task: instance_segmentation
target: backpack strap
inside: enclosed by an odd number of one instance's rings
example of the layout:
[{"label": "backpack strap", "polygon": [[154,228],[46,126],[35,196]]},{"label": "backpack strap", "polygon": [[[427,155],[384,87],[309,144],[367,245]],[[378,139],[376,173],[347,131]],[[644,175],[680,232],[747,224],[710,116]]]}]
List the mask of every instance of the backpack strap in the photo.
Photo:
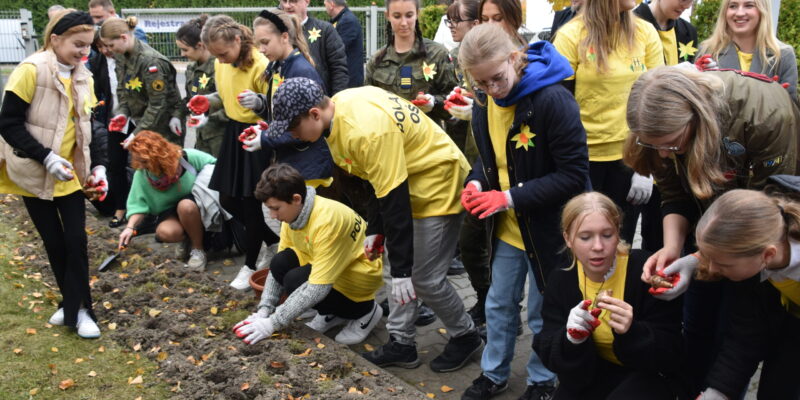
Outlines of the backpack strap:
[{"label": "backpack strap", "polygon": [[182,151],[183,155],[179,160],[180,165],[183,167],[185,171],[190,172],[192,175],[197,176],[197,171],[195,167],[190,163],[188,161],[186,158],[186,153]]}]

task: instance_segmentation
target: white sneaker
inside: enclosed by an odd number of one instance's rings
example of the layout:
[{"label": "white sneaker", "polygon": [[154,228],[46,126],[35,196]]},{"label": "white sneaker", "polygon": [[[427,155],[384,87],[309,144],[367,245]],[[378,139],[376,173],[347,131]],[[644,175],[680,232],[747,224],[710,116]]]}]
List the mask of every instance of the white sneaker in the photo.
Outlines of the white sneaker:
[{"label": "white sneaker", "polygon": [[314,319],[306,323],[308,327],[316,331],[323,333],[331,329],[336,326],[341,325],[347,322],[347,320],[343,318],[332,315],[326,315],[318,314]]},{"label": "white sneaker", "polygon": [[278,243],[275,243],[269,246],[262,246],[258,259],[256,263],[256,271],[261,270],[268,267],[273,257],[277,254],[278,250]]},{"label": "white sneaker", "polygon": [[249,282],[251,275],[255,272],[246,265],[241,268],[236,277],[230,284],[230,286],[238,290],[246,291],[251,289]]},{"label": "white sneaker", "polygon": [[57,325],[59,326],[64,325],[64,312],[63,308],[58,308],[58,310],[53,314],[52,315],[48,321],[49,324],[53,325]]},{"label": "white sneaker", "polygon": [[302,320],[305,320],[314,318],[318,315],[316,310],[312,309],[314,308],[309,308],[309,309],[302,313],[298,318]]},{"label": "white sneaker", "polygon": [[352,345],[363,342],[380,320],[384,313],[379,305],[375,303],[372,311],[357,319],[349,321],[345,327],[338,333],[334,339],[336,342],[347,345]]},{"label": "white sneaker", "polygon": [[190,257],[186,265],[189,269],[199,271],[204,271],[207,263],[206,254],[202,250],[198,249],[192,249],[190,253]]},{"label": "white sneaker", "polygon": [[76,326],[78,335],[83,338],[100,338],[100,330],[96,323],[89,315],[87,309],[80,309],[78,313]]}]

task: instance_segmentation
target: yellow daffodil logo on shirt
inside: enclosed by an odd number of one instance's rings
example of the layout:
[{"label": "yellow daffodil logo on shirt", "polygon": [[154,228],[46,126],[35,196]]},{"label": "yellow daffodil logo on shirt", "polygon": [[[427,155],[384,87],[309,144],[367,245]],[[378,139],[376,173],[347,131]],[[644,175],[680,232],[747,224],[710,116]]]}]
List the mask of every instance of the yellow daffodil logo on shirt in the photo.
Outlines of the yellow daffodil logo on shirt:
[{"label": "yellow daffodil logo on shirt", "polygon": [[435,68],[436,67],[435,63],[429,64],[423,61],[422,69],[423,75],[426,81],[429,81],[433,79],[437,72]]},{"label": "yellow daffodil logo on shirt", "polygon": [[519,133],[513,136],[511,140],[516,143],[515,149],[522,148],[526,151],[531,147],[535,147],[535,143],[531,140],[537,135],[531,132],[529,126],[522,124]]},{"label": "yellow daffodil logo on shirt", "polygon": [[596,60],[596,56],[595,49],[592,47],[591,46],[588,50],[588,52],[587,57],[588,61],[593,62]]},{"label": "yellow daffodil logo on shirt", "polygon": [[683,43],[679,43],[679,58],[683,59],[684,61],[688,61],[689,58],[694,56],[698,50],[697,48],[693,47],[693,40],[685,44]]},{"label": "yellow daffodil logo on shirt", "polygon": [[96,105],[97,104],[93,105],[90,99],[89,94],[85,94],[83,101],[84,115],[88,115],[91,114],[92,110]]},{"label": "yellow daffodil logo on shirt", "polygon": [[308,39],[310,43],[313,43],[321,37],[321,30],[317,28],[312,29],[308,31],[309,36]]},{"label": "yellow daffodil logo on shirt", "polygon": [[212,79],[204,73],[203,74],[198,80],[200,90],[201,89],[205,89],[210,81]]},{"label": "yellow daffodil logo on shirt", "polygon": [[142,87],[142,83],[139,79],[138,77],[135,77],[131,79],[125,84],[125,89],[131,90],[140,91]]},{"label": "yellow daffodil logo on shirt", "polygon": [[339,165],[342,166],[346,169],[348,173],[352,173],[351,170],[352,170],[353,160],[343,155],[338,157],[341,159],[342,164]]}]

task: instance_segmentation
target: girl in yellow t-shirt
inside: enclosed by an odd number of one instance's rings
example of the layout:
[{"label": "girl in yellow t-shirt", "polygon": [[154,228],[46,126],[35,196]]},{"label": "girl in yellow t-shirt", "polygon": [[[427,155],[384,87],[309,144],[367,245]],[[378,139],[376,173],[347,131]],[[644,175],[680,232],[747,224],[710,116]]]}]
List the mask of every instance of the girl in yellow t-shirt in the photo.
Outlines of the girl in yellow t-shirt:
[{"label": "girl in yellow t-shirt", "polygon": [[[758,393],[759,398],[781,399],[798,398],[800,394],[800,384],[792,376],[800,348],[795,332],[800,329],[800,203],[778,195],[767,195],[760,191],[737,189],[725,193],[710,206],[698,223],[695,232],[701,261],[697,267],[697,279],[714,280],[724,277],[731,280],[730,321],[722,347],[705,381],[707,386],[700,398],[737,398],[746,388],[751,376],[763,360],[763,364]],[[800,178],[788,175],[777,175],[795,191]],[[691,271],[680,278],[692,279]]]},{"label": "girl in yellow t-shirt", "polygon": [[588,192],[575,197],[565,205],[561,219],[563,237],[573,257],[572,267],[554,271],[550,276],[544,298],[543,312],[544,324],[541,332],[534,337],[533,347],[547,367],[558,372],[559,387],[553,399],[598,399],[613,398],[636,399],[673,399],[681,394],[681,385],[677,379],[683,348],[681,329],[681,301],[666,302],[654,299],[648,292],[650,286],[639,280],[641,269],[649,253],[642,250],[632,250],[619,236],[622,218],[619,208],[606,196],[597,192]]},{"label": "girl in yellow t-shirt", "polygon": [[190,99],[188,106],[194,115],[188,125],[202,126],[207,119],[205,113],[222,107],[228,119],[215,169],[208,187],[219,192],[221,205],[246,227],[245,260],[231,286],[240,290],[249,290],[249,277],[255,272],[257,259],[263,242],[269,246],[278,242],[278,236],[266,225],[260,202],[253,197],[253,191],[261,174],[270,163],[265,153],[245,151],[238,139],[241,132],[261,119],[252,111],[240,104],[240,94],[247,90],[258,93],[266,93],[267,83],[262,77],[269,60],[255,48],[251,30],[225,15],[218,15],[208,19],[203,28],[201,37],[206,47],[215,58],[215,76],[218,92],[210,95],[196,95]]},{"label": "girl in yellow t-shirt", "polygon": [[729,68],[758,73],[771,77],[777,76],[779,82],[785,83],[793,100],[798,102],[797,93],[798,71],[795,54],[793,47],[777,39],[772,21],[771,0],[725,0],[721,2],[716,25],[711,36],[700,44],[699,54],[710,54],[720,68]]},{"label": "girl in yellow t-shirt", "polygon": [[[85,230],[85,199],[81,189],[82,184],[104,188],[108,187],[104,165],[99,165],[106,149],[91,146],[90,118],[94,102],[91,75],[81,60],[88,55],[94,36],[94,24],[88,13],[72,10],[64,10],[51,19],[45,30],[44,49],[27,58],[13,71],[5,88],[5,97],[0,114],[0,160],[0,192],[20,195],[32,221],[42,239],[63,300],[49,320],[49,324],[76,327],[79,337],[96,338],[101,335],[92,310],[92,302],[88,278],[87,236]],[[47,74],[43,80],[38,74]]]},{"label": "girl in yellow t-shirt", "polygon": [[650,177],[635,174],[622,163],[623,144],[628,132],[625,116],[626,104],[630,88],[639,76],[647,70],[664,65],[663,51],[659,35],[651,24],[634,16],[632,10],[636,4],[633,0],[589,0],[583,6],[579,15],[558,30],[553,43],[561,54],[568,59],[575,73],[564,82],[571,88],[580,107],[581,120],[586,130],[589,154],[592,188],[609,196],[625,213],[621,238],[629,242],[633,239],[637,217],[634,206],[647,203],[651,194],[653,182]]}]

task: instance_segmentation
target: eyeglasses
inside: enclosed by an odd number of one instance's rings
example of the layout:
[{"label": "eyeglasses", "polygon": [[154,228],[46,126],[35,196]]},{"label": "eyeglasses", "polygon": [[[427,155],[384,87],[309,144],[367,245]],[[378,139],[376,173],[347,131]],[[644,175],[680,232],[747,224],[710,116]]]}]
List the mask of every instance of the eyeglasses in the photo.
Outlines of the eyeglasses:
[{"label": "eyeglasses", "polygon": [[444,23],[449,27],[455,27],[458,23],[463,22],[471,22],[477,20],[475,19],[457,19],[459,20],[454,19],[450,19],[444,18]]},{"label": "eyeglasses", "polygon": [[680,136],[677,139],[680,141],[678,145],[655,145],[647,143],[641,142],[639,135],[636,138],[636,145],[658,151],[679,152],[685,141],[687,137],[691,124],[688,124],[684,129]]},{"label": "eyeglasses", "polygon": [[[491,89],[498,90],[504,89],[508,84],[508,69],[506,69],[501,77],[496,77],[492,78],[488,81],[476,80],[474,82],[476,87],[480,89],[485,92],[487,92]],[[509,66],[511,63],[509,60]]]}]

